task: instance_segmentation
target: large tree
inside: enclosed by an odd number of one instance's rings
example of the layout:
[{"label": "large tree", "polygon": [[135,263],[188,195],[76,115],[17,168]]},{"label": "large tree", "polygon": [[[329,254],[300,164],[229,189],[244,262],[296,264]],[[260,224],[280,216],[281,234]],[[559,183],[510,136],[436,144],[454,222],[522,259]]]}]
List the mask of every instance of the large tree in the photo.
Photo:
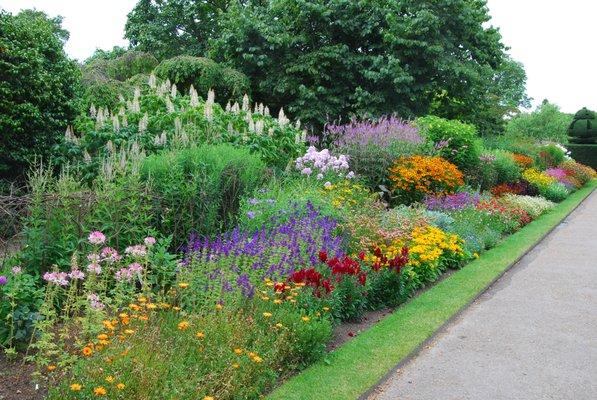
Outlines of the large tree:
[{"label": "large tree", "polygon": [[140,0],[129,14],[125,29],[125,37],[129,39],[132,46],[140,50],[149,52],[162,59],[184,54],[188,55],[201,56],[206,52],[208,41],[216,36],[219,31],[219,19],[222,12],[226,11],[230,4],[240,0]]},{"label": "large tree", "polygon": [[251,77],[255,99],[289,110],[291,114],[318,127],[328,120],[352,114],[373,115],[396,113],[405,117],[427,113],[434,103],[437,114],[447,114],[441,101],[433,101],[439,96],[449,97],[451,104],[461,104],[459,118],[474,121],[474,105],[483,97],[491,95],[493,80],[504,59],[504,49],[499,31],[484,24],[490,19],[485,0],[273,0],[264,5],[231,6],[220,25],[221,31],[212,48],[212,56],[231,63]]},{"label": "large tree", "polygon": [[61,29],[61,18],[49,18],[42,12],[27,10],[15,15],[5,12],[0,13],[0,177],[15,178],[22,174],[25,167],[38,156],[48,156],[52,146],[64,132],[68,122],[76,116],[77,111],[75,95],[77,93],[80,75],[77,64],[66,56],[63,47],[68,37],[68,33]]}]

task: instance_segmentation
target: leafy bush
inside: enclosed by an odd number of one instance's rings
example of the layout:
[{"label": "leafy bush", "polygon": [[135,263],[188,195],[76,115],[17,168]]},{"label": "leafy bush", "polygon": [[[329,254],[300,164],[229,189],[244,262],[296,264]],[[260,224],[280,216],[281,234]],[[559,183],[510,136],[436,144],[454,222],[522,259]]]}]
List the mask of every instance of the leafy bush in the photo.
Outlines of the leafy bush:
[{"label": "leafy bush", "polygon": [[509,120],[506,126],[506,132],[505,136],[506,140],[511,140],[522,137],[525,138],[531,138],[534,140],[552,140],[564,143],[567,141],[567,129],[572,121],[572,115],[561,112],[557,106],[547,102],[540,105],[532,113],[520,113]]},{"label": "leafy bush", "polygon": [[231,68],[224,68],[219,64],[209,58],[186,56],[180,56],[162,61],[155,70],[157,76],[164,79],[168,79],[178,87],[182,91],[188,91],[192,84],[199,93],[205,93],[212,89],[216,89],[219,96],[225,102],[230,99],[240,99],[249,89],[249,80],[244,74]]},{"label": "leafy bush", "polygon": [[496,181],[497,184],[508,183],[512,183],[516,182],[520,179],[522,171],[521,167],[517,163],[514,159],[512,153],[502,150],[495,150],[491,153],[494,155],[495,159],[492,163],[495,169],[497,174]]},{"label": "leafy bush", "polygon": [[251,154],[247,149],[234,148],[230,145],[205,146],[150,156],[141,163],[141,179],[147,183],[154,200],[150,226],[166,235],[173,235],[175,246],[184,244],[191,230],[203,235],[212,235],[232,226],[236,220],[240,199],[255,190],[262,182],[266,175],[266,167],[259,157]]},{"label": "leafy bush", "polygon": [[76,95],[78,88],[80,75],[76,63],[68,59],[63,49],[68,33],[61,29],[61,18],[49,18],[42,12],[26,10],[14,15],[0,10],[0,77],[0,134],[3,138],[0,142],[0,177],[21,178],[26,168],[38,157],[49,158],[52,146],[58,142],[69,121],[75,117],[77,112]]},{"label": "leafy bush", "polygon": [[566,159],[567,155],[567,150],[560,145],[554,144],[549,144],[540,147],[537,159],[537,162],[540,168],[543,169],[555,167],[562,163]]},{"label": "leafy bush", "polygon": [[448,120],[434,116],[425,116],[417,119],[415,122],[429,142],[439,151],[439,155],[459,167],[462,171],[466,171],[475,167],[479,162],[479,158],[481,150],[481,142],[477,135],[476,129],[473,125],[467,124],[454,120]]}]

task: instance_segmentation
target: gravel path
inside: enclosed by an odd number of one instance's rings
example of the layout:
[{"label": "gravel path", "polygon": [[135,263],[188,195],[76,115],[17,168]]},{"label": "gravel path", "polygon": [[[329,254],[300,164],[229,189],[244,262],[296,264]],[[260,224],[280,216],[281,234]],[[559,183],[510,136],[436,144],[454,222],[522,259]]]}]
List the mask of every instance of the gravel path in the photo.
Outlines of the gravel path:
[{"label": "gravel path", "polygon": [[523,399],[528,400],[558,399],[597,400],[597,190],[588,199],[533,250],[439,335],[433,343],[395,373],[369,398],[377,400],[466,400],[470,399],[503,400]]}]

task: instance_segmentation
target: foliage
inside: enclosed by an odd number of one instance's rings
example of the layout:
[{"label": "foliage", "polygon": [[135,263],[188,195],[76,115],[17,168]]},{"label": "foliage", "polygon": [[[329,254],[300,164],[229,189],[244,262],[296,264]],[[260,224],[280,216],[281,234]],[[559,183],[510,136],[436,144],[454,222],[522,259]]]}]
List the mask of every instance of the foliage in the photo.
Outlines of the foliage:
[{"label": "foliage", "polygon": [[562,163],[569,155],[569,151],[560,145],[550,143],[540,147],[538,157],[537,163],[540,168],[543,169],[555,167]]},{"label": "foliage", "polygon": [[152,217],[149,223],[152,228],[166,235],[173,235],[176,248],[184,243],[192,231],[202,235],[212,235],[234,226],[238,212],[240,199],[255,190],[261,183],[266,175],[266,167],[259,157],[251,154],[247,149],[237,148],[227,144],[211,146],[204,146],[172,152],[165,152],[151,156],[143,161],[140,169],[141,179],[147,183],[153,199]]},{"label": "foliage", "polygon": [[64,44],[68,38],[68,34],[61,26],[62,18],[50,18],[40,11],[25,10],[15,15],[0,11],[0,97],[0,132],[2,139],[0,146],[0,177],[21,178],[27,168],[37,157],[50,158],[52,146],[58,141],[69,121],[75,117],[77,111],[76,96],[80,75],[75,62],[68,59],[63,49]]},{"label": "foliage", "polygon": [[463,185],[463,175],[455,165],[440,157],[429,157],[414,155],[407,157],[402,157],[396,160],[390,170],[390,179],[392,183],[392,190],[396,191],[397,196],[407,201],[414,201],[422,199],[427,194],[446,194],[453,193],[457,187]]},{"label": "foliage", "polygon": [[523,209],[534,219],[551,209],[556,205],[554,203],[542,197],[537,197],[522,195],[511,194],[507,194],[503,196],[503,200],[506,204],[510,204],[519,207]]},{"label": "foliage", "polygon": [[140,0],[129,14],[125,28],[125,38],[130,40],[132,46],[142,51],[146,51],[156,55],[160,60],[183,54],[198,56],[205,54],[209,40],[216,37],[219,31],[220,19],[220,14],[228,8],[232,2],[230,0],[204,1],[199,2],[188,0],[171,0],[156,2],[145,0]]},{"label": "foliage", "polygon": [[519,137],[532,138],[536,140],[551,140],[563,143],[567,143],[567,129],[572,121],[572,116],[560,111],[558,106],[545,100],[533,112],[518,114],[508,121],[505,134],[507,138],[514,138]]},{"label": "foliage", "polygon": [[[493,78],[503,59],[503,49],[497,29],[483,27],[489,16],[485,3],[461,1],[429,1],[421,2],[320,0],[282,0],[273,2],[249,2],[247,6],[230,6],[222,16],[210,54],[221,60],[227,61],[250,77],[256,101],[266,101],[276,108],[286,107],[290,114],[313,126],[320,127],[327,121],[350,115],[369,116],[388,115],[395,112],[404,116],[421,115],[428,112],[435,94],[446,92],[454,102],[465,103],[459,110],[467,114],[456,117],[468,117],[477,110],[475,106],[484,96],[478,95],[494,84]],[[169,22],[181,19],[174,16]]]},{"label": "foliage", "polygon": [[224,68],[219,64],[208,58],[185,56],[180,56],[162,61],[155,70],[156,75],[165,80],[167,79],[176,85],[182,91],[188,91],[192,85],[201,93],[205,93],[212,89],[221,95],[221,99],[224,103],[228,100],[240,100],[244,94],[249,92],[249,83],[247,77],[235,70],[230,68]]},{"label": "foliage", "polygon": [[448,120],[438,117],[432,115],[416,119],[416,124],[421,130],[426,139],[439,151],[439,155],[456,165],[463,171],[474,168],[479,162],[479,158],[481,149],[481,142],[477,135],[476,129],[473,125],[467,124],[454,120]]}]

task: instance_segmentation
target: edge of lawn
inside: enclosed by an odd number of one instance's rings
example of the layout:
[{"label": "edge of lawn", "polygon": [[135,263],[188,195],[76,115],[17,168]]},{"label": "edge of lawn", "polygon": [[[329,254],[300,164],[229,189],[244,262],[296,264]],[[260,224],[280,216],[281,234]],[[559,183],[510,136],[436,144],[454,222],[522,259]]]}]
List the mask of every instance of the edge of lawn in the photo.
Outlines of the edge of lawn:
[{"label": "edge of lawn", "polygon": [[417,354],[435,335],[455,318],[554,229],[586,199],[597,186],[597,178],[573,193],[549,212],[543,215],[517,232],[507,237],[495,247],[485,252],[481,256],[453,274],[396,309],[393,313],[329,354],[322,360],[312,365],[302,372],[291,378],[266,397],[270,400],[308,400],[356,399],[370,394],[375,387],[382,383],[397,369]]}]

